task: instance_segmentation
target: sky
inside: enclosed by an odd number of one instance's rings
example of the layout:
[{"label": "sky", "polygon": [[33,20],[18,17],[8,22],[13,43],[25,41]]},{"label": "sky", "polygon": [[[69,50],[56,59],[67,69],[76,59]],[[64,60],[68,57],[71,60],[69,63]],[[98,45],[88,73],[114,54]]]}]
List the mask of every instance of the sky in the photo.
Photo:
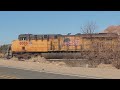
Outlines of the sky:
[{"label": "sky", "polygon": [[81,27],[89,22],[95,22],[97,26],[97,28],[95,31],[96,33],[101,32],[109,26],[112,25],[120,25],[120,11],[0,11],[0,45],[7,44],[9,44],[14,40],[18,39],[18,35],[21,34],[58,34],[65,34],[72,33],[70,34],[82,33],[81,29],[80,29]]}]

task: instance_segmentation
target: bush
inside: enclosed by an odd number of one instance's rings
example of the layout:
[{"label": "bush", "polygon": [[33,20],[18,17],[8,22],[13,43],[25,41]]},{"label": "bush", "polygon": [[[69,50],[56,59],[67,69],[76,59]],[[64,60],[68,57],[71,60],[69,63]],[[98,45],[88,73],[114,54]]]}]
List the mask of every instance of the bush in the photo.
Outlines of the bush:
[{"label": "bush", "polygon": [[88,62],[88,60],[79,60],[81,61],[77,60],[64,60],[66,61],[62,61],[68,66],[73,67],[82,67],[86,66],[86,65]]},{"label": "bush", "polygon": [[94,68],[96,68],[101,62],[101,60],[99,59],[91,59],[93,60],[88,60],[88,63],[89,67]]},{"label": "bush", "polygon": [[8,45],[4,45],[0,46],[0,53],[6,54],[8,49],[9,43]]},{"label": "bush", "polygon": [[115,59],[112,63],[112,65],[118,69],[120,69],[120,59],[116,60]]}]

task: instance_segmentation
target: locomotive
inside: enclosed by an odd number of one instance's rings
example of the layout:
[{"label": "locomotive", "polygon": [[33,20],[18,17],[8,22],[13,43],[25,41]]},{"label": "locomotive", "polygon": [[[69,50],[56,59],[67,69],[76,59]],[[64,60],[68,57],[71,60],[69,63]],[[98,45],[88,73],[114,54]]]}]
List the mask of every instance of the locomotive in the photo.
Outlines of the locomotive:
[{"label": "locomotive", "polygon": [[11,45],[8,50],[8,57],[17,57],[19,59],[23,58],[28,59],[35,56],[44,56],[49,54],[50,55],[57,55],[66,53],[78,53],[91,51],[95,51],[98,50],[94,48],[101,48],[105,47],[106,48],[111,48],[118,44],[119,39],[119,35],[114,33],[102,33],[86,34],[82,34],[78,33],[74,35],[67,34],[69,35],[55,34],[40,34],[36,35],[32,34],[20,34],[18,37],[18,39],[12,41]]}]

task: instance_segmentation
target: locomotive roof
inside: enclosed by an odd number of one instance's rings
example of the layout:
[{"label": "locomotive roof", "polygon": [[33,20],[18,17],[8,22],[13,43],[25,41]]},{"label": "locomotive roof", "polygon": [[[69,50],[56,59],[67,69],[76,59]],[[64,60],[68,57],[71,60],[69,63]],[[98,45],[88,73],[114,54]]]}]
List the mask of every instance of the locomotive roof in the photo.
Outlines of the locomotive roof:
[{"label": "locomotive roof", "polygon": [[28,35],[32,36],[36,36],[34,35],[41,36],[45,35],[56,36],[54,35],[63,36],[80,36],[85,38],[86,37],[91,37],[92,34],[92,37],[118,37],[118,34],[114,33],[100,33],[86,34],[82,34],[78,33],[78,34],[73,35],[69,35],[55,34],[21,34],[18,36],[23,37]]},{"label": "locomotive roof", "polygon": [[118,37],[118,34],[114,33],[96,33],[94,34],[81,34],[82,37],[92,37],[90,36],[95,37]]},{"label": "locomotive roof", "polygon": [[87,34],[83,34],[77,33],[79,34],[71,35],[62,35],[65,36],[79,36],[84,38],[87,37],[85,38],[90,37],[92,37],[90,36],[95,37],[118,37],[118,34],[114,33],[99,33]]},{"label": "locomotive roof", "polygon": [[57,35],[62,35],[60,34],[21,34],[18,36],[25,36],[30,35],[34,36],[35,35],[39,36],[48,35],[54,35],[52,36]]}]

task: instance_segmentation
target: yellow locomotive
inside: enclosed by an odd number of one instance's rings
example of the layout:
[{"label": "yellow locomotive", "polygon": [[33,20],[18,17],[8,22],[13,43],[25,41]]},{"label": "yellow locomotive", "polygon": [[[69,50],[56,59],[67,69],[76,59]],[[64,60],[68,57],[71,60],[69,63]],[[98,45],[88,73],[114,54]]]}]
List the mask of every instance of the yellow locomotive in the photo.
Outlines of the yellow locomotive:
[{"label": "yellow locomotive", "polygon": [[112,33],[104,33],[86,34],[81,34],[79,33],[74,35],[70,35],[52,34],[42,34],[38,35],[28,34],[21,34],[19,35],[17,40],[12,41],[11,47],[10,48],[12,55],[18,58],[25,58],[29,59],[32,56],[42,55],[44,53],[62,53],[67,53],[71,52],[74,53],[78,52],[80,53],[84,51],[85,52],[89,51],[93,51],[98,50],[94,48],[100,48],[104,47],[107,48],[111,48],[117,45],[118,40],[119,36],[118,34]]}]

